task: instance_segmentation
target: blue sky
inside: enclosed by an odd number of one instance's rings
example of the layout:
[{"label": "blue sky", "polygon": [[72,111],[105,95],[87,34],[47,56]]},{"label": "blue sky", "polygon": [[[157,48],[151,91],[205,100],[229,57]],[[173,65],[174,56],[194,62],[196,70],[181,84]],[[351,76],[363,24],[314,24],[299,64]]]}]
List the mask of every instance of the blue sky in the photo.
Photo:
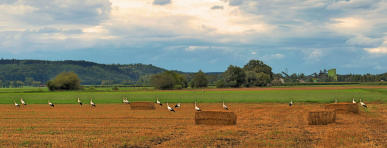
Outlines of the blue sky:
[{"label": "blue sky", "polygon": [[338,73],[382,73],[387,72],[387,0],[381,0],[222,0],[81,0],[32,0],[1,0],[0,6],[0,58],[56,60],[87,60],[105,64],[118,63],[122,64],[139,63],[151,64],[173,70],[192,72],[202,70],[208,72],[215,72],[224,71],[230,64],[242,66],[252,59],[259,59],[272,66],[274,72],[288,71],[290,73],[304,73],[309,74],[323,69],[337,68]]}]

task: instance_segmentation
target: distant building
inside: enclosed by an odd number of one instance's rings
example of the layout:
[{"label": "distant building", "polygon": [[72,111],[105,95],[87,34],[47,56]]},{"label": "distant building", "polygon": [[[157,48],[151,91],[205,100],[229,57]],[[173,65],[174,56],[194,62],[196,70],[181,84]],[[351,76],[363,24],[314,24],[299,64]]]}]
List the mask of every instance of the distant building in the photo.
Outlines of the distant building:
[{"label": "distant building", "polygon": [[282,84],[286,83],[285,82],[283,78],[280,78],[279,80],[281,83]]},{"label": "distant building", "polygon": [[336,69],[331,69],[329,70],[328,71],[328,77],[334,80],[335,81],[339,80],[337,78]]}]

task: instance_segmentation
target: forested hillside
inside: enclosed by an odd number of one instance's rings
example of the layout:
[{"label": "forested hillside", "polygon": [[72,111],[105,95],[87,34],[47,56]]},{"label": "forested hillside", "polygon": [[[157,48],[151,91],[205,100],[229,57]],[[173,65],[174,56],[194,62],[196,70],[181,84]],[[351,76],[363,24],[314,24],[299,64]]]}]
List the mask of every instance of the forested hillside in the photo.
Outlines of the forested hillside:
[{"label": "forested hillside", "polygon": [[54,77],[58,74],[65,71],[72,71],[79,75],[82,84],[93,85],[106,84],[104,85],[115,84],[122,84],[126,85],[135,84],[139,80],[146,79],[147,76],[165,71],[166,70],[152,65],[138,64],[128,64],[124,65],[116,64],[100,64],[92,62],[84,61],[73,61],[69,60],[63,61],[53,61],[31,60],[6,60],[2,59],[0,62],[0,86],[12,86],[10,87],[25,85],[30,85],[34,86],[44,84],[49,80]]}]

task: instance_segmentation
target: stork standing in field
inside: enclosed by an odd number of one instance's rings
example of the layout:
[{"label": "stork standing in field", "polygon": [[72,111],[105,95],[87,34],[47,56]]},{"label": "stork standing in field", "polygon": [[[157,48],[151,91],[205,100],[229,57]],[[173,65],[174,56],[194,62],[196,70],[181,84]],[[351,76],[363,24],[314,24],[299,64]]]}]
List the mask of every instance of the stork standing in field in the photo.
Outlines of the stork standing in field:
[{"label": "stork standing in field", "polygon": [[335,102],[337,105],[338,101],[335,97]]},{"label": "stork standing in field", "polygon": [[129,102],[127,98],[125,96],[123,99],[123,103],[125,104],[129,104]]},{"label": "stork standing in field", "polygon": [[83,104],[78,96],[77,101],[80,106],[82,106]]},{"label": "stork standing in field", "polygon": [[293,104],[293,101],[291,100],[289,103],[290,108]]},{"label": "stork standing in field", "polygon": [[27,105],[25,101],[24,102],[23,98],[20,99],[22,105],[26,106]]},{"label": "stork standing in field", "polygon": [[353,97],[352,103],[355,104],[357,103]]},{"label": "stork standing in field", "polygon": [[96,107],[96,105],[91,98],[90,103],[91,107]]},{"label": "stork standing in field", "polygon": [[54,104],[52,102],[48,101],[49,106],[53,108],[54,106]]},{"label": "stork standing in field", "polygon": [[177,103],[174,107],[176,108],[180,108],[181,107],[181,103]]},{"label": "stork standing in field", "polygon": [[227,106],[224,104],[224,100],[223,103],[223,107],[225,110],[229,110]]},{"label": "stork standing in field", "polygon": [[197,105],[196,100],[195,103],[195,110],[197,111],[201,111],[201,110]]},{"label": "stork standing in field", "polygon": [[168,101],[167,103],[167,107],[169,111],[174,112],[175,112],[175,110],[169,106]]},{"label": "stork standing in field", "polygon": [[20,105],[15,101],[14,102],[15,107],[18,107],[19,109]]},{"label": "stork standing in field", "polygon": [[181,99],[181,97],[179,103],[178,103],[173,107],[178,108],[182,107],[181,106],[181,102],[180,104]]},{"label": "stork standing in field", "polygon": [[359,101],[362,107],[367,108],[367,105],[363,102],[362,102],[361,98],[360,101]]},{"label": "stork standing in field", "polygon": [[156,104],[160,104],[158,105],[162,106],[162,104],[157,97],[156,102]]}]

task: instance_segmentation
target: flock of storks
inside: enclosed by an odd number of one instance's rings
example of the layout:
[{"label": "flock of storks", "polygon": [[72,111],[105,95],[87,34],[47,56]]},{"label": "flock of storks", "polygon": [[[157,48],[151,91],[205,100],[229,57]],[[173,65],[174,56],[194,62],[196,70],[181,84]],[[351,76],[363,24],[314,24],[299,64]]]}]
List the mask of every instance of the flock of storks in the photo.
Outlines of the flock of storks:
[{"label": "flock of storks", "polygon": [[[181,103],[178,103],[172,107],[169,106],[168,102],[165,104],[167,105],[167,109],[172,112],[177,112],[173,109],[175,108],[179,108],[181,107]],[[126,104],[130,104],[130,103],[126,97],[123,97],[122,103]],[[201,109],[197,106],[197,102],[195,101],[194,105],[194,109],[197,111],[201,111]],[[367,106],[360,98],[359,102],[362,107],[367,108]],[[91,99],[90,102],[91,107],[95,108],[96,106],[96,105],[93,101],[93,99]],[[228,106],[225,105],[224,100],[222,106],[224,110],[229,110]],[[20,100],[20,101],[23,106],[26,106],[27,104],[23,99],[22,97]],[[81,102],[80,98],[77,98],[77,103],[81,106],[83,105],[82,100]],[[155,102],[157,104],[161,106],[164,105],[159,101],[158,97]],[[53,108],[55,106],[52,102],[48,101],[49,106]],[[19,105],[15,100],[14,103],[15,107],[20,107],[20,103]],[[294,104],[292,99],[289,103],[289,106],[293,106]],[[353,97],[352,103],[355,104],[357,103]],[[335,101],[336,104],[338,102],[336,98]]]},{"label": "flock of storks", "polygon": [[[175,108],[179,108],[181,107],[181,103],[176,103],[178,104],[174,105],[174,108],[170,106],[169,105],[167,101],[166,106],[167,104],[167,109],[172,112],[177,112],[173,109]],[[195,101],[194,105],[194,109],[197,111],[201,111],[201,109],[197,106],[197,102]],[[157,98],[155,103],[161,106],[163,105],[159,100],[158,98]],[[224,100],[222,105],[223,109],[228,110],[230,109],[224,104]],[[126,100],[128,99],[126,98],[122,101],[125,103],[130,103]]]},{"label": "flock of storks", "polygon": [[[181,107],[181,103],[178,103],[172,107],[169,106],[168,102],[165,104],[167,105],[167,109],[172,112],[177,112],[173,109],[175,108],[179,108]],[[126,104],[130,104],[130,103],[126,97],[123,97],[122,103]],[[93,101],[93,99],[90,99],[90,103],[91,107],[95,108],[96,106],[96,105]],[[195,105],[194,109],[197,111],[201,111],[201,109],[197,106],[197,102],[195,100]],[[48,105],[52,108],[56,107],[55,106],[52,102],[48,100]],[[83,106],[83,102],[79,99],[81,98],[77,98],[77,103],[81,106]],[[26,106],[27,104],[23,99],[22,97],[20,100],[20,101],[22,105]],[[155,102],[157,104],[161,106],[164,105],[159,101],[158,97]],[[224,100],[222,106],[224,110],[229,110],[229,108],[224,104]],[[20,107],[20,103],[19,105],[15,100],[14,103],[15,107]]]},{"label": "flock of storks", "polygon": [[[367,108],[367,106],[363,101],[362,103],[362,99],[359,99],[359,102],[362,107]],[[292,99],[289,103],[289,106],[293,106],[293,101]],[[356,100],[353,98],[352,102],[353,104],[357,104]],[[338,101],[339,100],[335,99],[335,103],[338,103]]]}]

